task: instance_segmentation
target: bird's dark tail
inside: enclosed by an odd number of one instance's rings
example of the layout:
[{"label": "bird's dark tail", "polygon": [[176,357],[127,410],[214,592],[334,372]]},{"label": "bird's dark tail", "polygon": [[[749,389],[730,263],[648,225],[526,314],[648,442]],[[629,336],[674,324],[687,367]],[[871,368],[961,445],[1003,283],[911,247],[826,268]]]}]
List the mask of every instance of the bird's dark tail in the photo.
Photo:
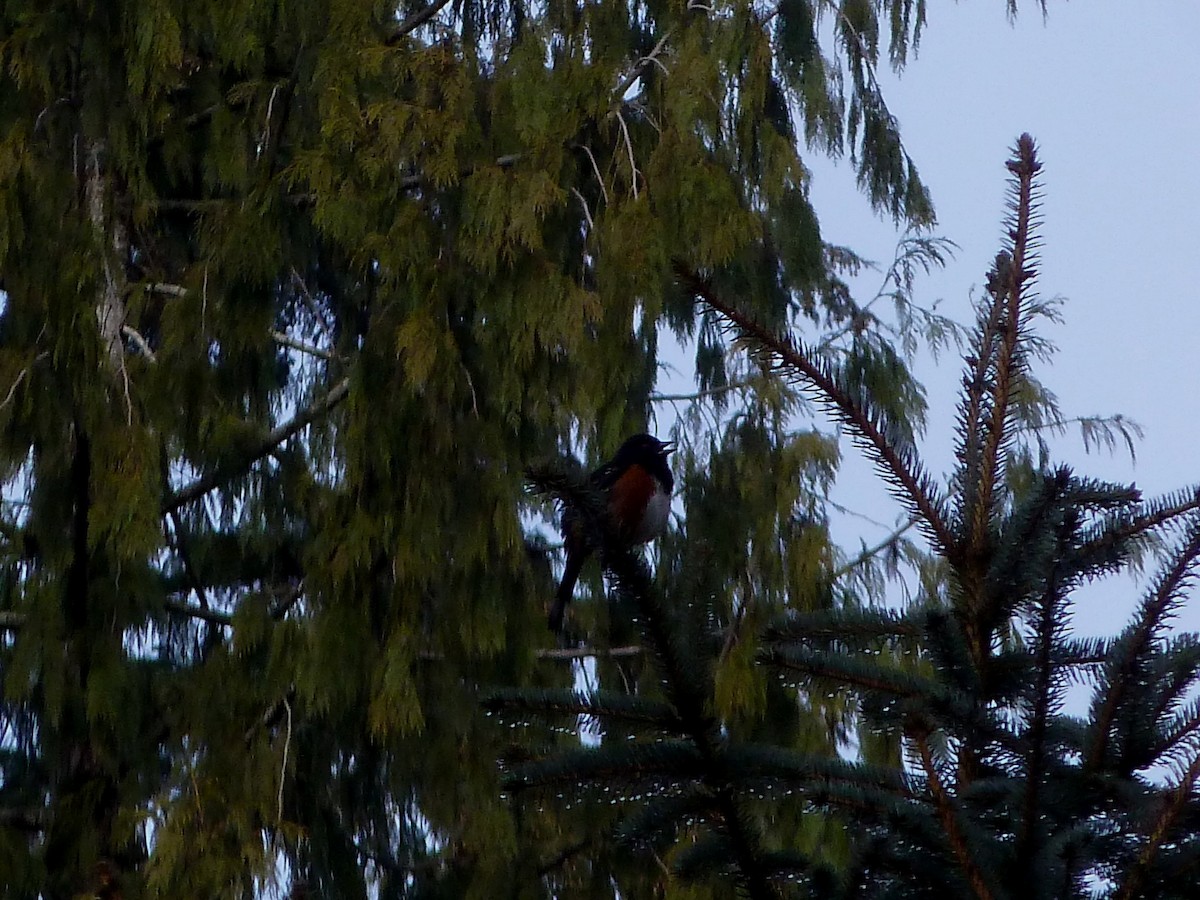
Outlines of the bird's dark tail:
[{"label": "bird's dark tail", "polygon": [[577,581],[586,557],[585,553],[581,549],[568,547],[567,556],[562,580],[556,592],[556,596],[548,616],[548,624],[551,631],[558,633],[562,631],[567,603],[571,601]]}]

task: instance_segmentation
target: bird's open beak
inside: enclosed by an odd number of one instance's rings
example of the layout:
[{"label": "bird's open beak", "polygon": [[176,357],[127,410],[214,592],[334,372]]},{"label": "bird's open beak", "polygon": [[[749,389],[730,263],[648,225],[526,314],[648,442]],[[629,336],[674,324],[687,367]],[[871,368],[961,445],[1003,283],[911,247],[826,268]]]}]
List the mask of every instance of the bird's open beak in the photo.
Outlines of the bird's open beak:
[{"label": "bird's open beak", "polygon": [[664,457],[674,452],[677,448],[675,442],[672,442],[661,442],[659,453]]}]

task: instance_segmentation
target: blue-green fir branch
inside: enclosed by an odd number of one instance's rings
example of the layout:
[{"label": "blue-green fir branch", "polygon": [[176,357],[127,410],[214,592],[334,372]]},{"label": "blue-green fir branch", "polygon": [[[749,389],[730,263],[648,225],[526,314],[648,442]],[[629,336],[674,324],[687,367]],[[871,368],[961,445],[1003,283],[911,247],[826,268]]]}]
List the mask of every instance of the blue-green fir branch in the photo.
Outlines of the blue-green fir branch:
[{"label": "blue-green fir branch", "polygon": [[649,726],[662,731],[675,732],[680,730],[681,724],[674,710],[669,704],[641,697],[607,691],[597,691],[586,694],[570,689],[543,689],[539,691],[512,688],[490,690],[480,702],[484,709],[511,718],[533,715],[556,718],[585,716],[600,720],[614,720]]},{"label": "blue-green fir branch", "polygon": [[546,758],[513,766],[503,777],[504,788],[514,791],[568,787],[574,790],[582,786],[619,783],[632,786],[653,783],[663,784],[702,779],[705,771],[705,763],[700,753],[689,740],[652,742],[633,742],[564,751]]},{"label": "blue-green fir branch", "polygon": [[1194,579],[1194,570],[1200,551],[1200,521],[1190,527],[1190,534],[1177,550],[1140,605],[1134,619],[1117,640],[1103,669],[1091,705],[1092,739],[1085,758],[1085,765],[1091,771],[1099,771],[1109,758],[1110,746],[1115,738],[1114,725],[1121,712],[1129,708],[1144,691],[1146,675],[1156,651],[1156,639],[1175,609],[1183,599],[1183,590]]},{"label": "blue-green fir branch", "polygon": [[944,552],[951,551],[957,542],[947,520],[944,498],[931,477],[926,474],[913,453],[898,446],[893,427],[868,405],[869,401],[860,394],[856,396],[843,388],[826,365],[806,354],[803,347],[791,336],[781,336],[761,326],[750,317],[717,296],[710,283],[682,263],[677,263],[675,270],[680,283],[722,317],[761,352],[770,357],[778,367],[802,380],[849,427],[880,467],[902,501],[920,518],[922,527],[936,547]]}]

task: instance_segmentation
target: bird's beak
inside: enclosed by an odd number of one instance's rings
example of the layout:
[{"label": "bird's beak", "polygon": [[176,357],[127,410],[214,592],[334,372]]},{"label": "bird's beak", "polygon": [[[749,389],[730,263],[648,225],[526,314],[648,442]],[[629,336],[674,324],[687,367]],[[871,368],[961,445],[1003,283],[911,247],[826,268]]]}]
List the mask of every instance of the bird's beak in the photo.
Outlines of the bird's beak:
[{"label": "bird's beak", "polygon": [[659,451],[662,456],[667,456],[674,452],[677,448],[675,442],[662,442]]}]

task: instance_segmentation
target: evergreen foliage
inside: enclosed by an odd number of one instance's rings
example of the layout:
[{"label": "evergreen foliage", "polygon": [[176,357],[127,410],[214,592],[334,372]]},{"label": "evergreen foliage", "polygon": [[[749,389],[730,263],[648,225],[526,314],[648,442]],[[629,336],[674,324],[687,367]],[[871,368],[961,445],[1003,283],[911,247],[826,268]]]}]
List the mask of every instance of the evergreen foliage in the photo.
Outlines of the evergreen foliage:
[{"label": "evergreen foliage", "polygon": [[[479,706],[480,685],[514,685],[548,715],[666,722],[685,742],[646,752],[643,765],[716,753],[727,721],[832,754],[829,730],[846,728],[847,698],[804,706],[756,667],[751,633],[769,608],[826,610],[872,560],[846,561],[828,541],[822,497],[838,463],[833,437],[787,424],[805,405],[797,393],[730,355],[716,321],[676,287],[670,261],[681,253],[770,328],[803,327],[895,414],[915,422],[922,400],[892,345],[948,335],[948,324],[910,305],[905,271],[936,260],[945,246],[914,232],[881,295],[898,303],[896,320],[853,299],[844,277],[865,262],[824,240],[808,197],[807,153],[848,155],[871,204],[908,226],[930,225],[933,210],[877,86],[875,67],[904,64],[924,25],[921,0],[594,3],[113,0],[99,3],[11,0],[0,9],[0,664],[0,877],[5,897],[224,897],[308,891],[318,897],[494,897],[499,884],[515,895],[636,896],[679,890],[650,854],[630,855],[609,840],[611,817],[580,809],[517,816],[502,798],[494,760],[516,748]],[[594,461],[647,423],[665,333],[694,344],[700,395],[682,403],[686,421],[720,423],[682,456],[688,526],[662,544],[659,570],[711,605],[693,647],[663,618],[659,652],[703,659],[712,625],[729,629],[721,664],[659,700],[635,691],[651,674],[620,640],[634,631],[617,604],[576,603],[574,627],[596,647],[602,696],[574,698],[576,648],[548,648],[543,616],[555,550],[531,526],[543,505],[523,489],[527,465],[581,446]],[[724,774],[709,786],[730,823],[718,844],[758,893],[768,878],[752,865],[764,828]],[[827,840],[826,818],[799,814],[765,859],[777,867]],[[709,865],[699,849],[678,862],[691,872]],[[645,576],[631,560],[627,580],[639,597]]]},{"label": "evergreen foliage", "polygon": [[[514,760],[505,777],[520,806],[535,807],[551,791],[617,792],[627,812],[616,832],[632,851],[648,846],[686,884],[736,883],[750,897],[1185,898],[1200,880],[1197,781],[1200,776],[1200,636],[1167,631],[1200,562],[1200,488],[1149,501],[1132,487],[1087,479],[1065,465],[1036,464],[1022,442],[1022,398],[1038,391],[1029,367],[1038,347],[1035,325],[1046,310],[1036,293],[1038,161],[1032,138],[1023,134],[1013,150],[1008,234],[989,276],[964,366],[957,432],[957,465],[946,487],[927,475],[907,428],[844,366],[838,366],[781,329],[764,325],[686,259],[676,263],[680,281],[744,340],[761,363],[800,386],[850,429],[924,533],[939,575],[903,610],[841,603],[829,592],[828,569],[809,574],[824,601],[761,615],[753,585],[740,597],[741,622],[720,622],[720,601],[686,560],[651,581],[644,564],[615,547],[605,560],[618,591],[634,605],[657,672],[635,703],[611,705],[603,694],[577,699],[570,710],[614,722],[599,746]],[[1110,639],[1080,639],[1071,632],[1077,589],[1088,581],[1128,570],[1154,545],[1162,548],[1158,571],[1125,629]],[[524,719],[562,713],[561,699],[519,691],[493,697],[492,706]],[[812,742],[798,708],[834,710],[840,702],[847,711],[829,722],[840,743]],[[1086,712],[1071,712],[1066,692],[1076,684],[1092,694]],[[784,531],[778,541],[784,557],[804,535]],[[732,700],[722,682],[739,669],[739,687]],[[587,500],[543,479],[543,485],[579,504]]]}]

